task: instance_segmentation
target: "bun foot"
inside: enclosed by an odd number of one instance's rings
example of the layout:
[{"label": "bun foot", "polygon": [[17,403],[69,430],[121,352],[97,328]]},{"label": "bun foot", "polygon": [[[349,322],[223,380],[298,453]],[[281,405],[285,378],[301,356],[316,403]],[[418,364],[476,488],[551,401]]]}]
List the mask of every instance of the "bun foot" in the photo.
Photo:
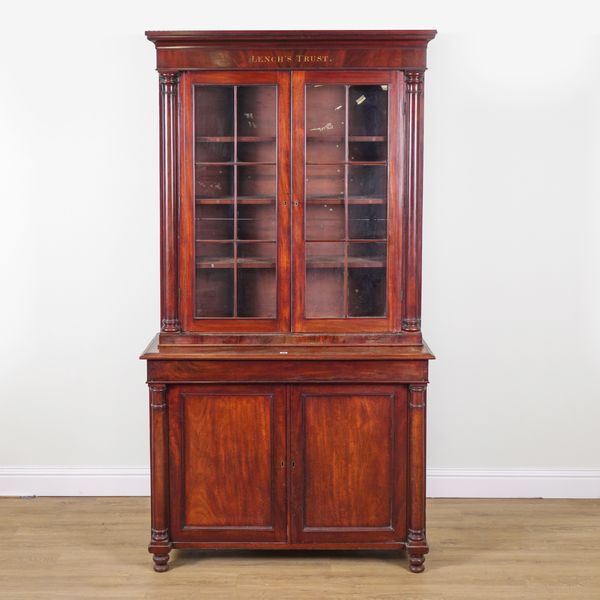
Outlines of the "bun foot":
[{"label": "bun foot", "polygon": [[167,571],[169,567],[167,563],[168,563],[169,559],[169,553],[165,554],[153,554],[154,571],[159,572],[163,572]]},{"label": "bun foot", "polygon": [[409,557],[409,568],[411,572],[416,573],[420,573],[424,571],[425,556],[421,554],[409,554],[408,559]]}]

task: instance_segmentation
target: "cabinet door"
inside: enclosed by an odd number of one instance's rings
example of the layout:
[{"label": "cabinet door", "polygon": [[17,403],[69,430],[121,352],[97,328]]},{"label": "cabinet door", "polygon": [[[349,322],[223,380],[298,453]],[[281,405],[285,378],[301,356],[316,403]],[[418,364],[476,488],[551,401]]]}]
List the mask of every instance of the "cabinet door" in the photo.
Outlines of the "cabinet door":
[{"label": "cabinet door", "polygon": [[401,386],[337,386],[316,385],[295,388],[292,396],[291,433],[292,513],[294,542],[333,543],[389,542],[404,539],[406,531],[406,470],[407,448],[406,419],[406,389]]},{"label": "cabinet door", "polygon": [[182,190],[180,279],[182,323],[185,331],[250,332],[289,330],[289,231],[290,110],[289,73],[202,72],[185,74],[182,78],[182,111],[181,186]]},{"label": "cabinet door", "polygon": [[401,237],[400,122],[401,89],[398,72],[315,72],[295,72],[292,76],[293,117],[293,211],[293,279],[294,301],[293,327],[295,331],[373,332],[400,330],[399,285]]},{"label": "cabinet door", "polygon": [[171,387],[168,399],[170,442],[171,501],[170,505],[172,536],[175,541],[223,542],[286,541],[286,402],[283,388],[275,386],[236,386],[188,385]]}]

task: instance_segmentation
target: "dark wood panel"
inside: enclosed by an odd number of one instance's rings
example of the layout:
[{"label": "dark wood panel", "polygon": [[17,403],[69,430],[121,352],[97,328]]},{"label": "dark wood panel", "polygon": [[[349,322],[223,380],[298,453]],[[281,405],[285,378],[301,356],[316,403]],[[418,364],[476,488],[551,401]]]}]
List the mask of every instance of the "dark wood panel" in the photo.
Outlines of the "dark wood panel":
[{"label": "dark wood panel", "polygon": [[265,382],[283,383],[326,382],[374,382],[404,383],[427,381],[427,361],[376,361],[362,360],[346,361],[324,360],[319,361],[263,360],[235,360],[227,361],[209,360],[203,361],[186,360],[148,361],[148,380],[154,382]]},{"label": "dark wood panel", "polygon": [[344,69],[360,68],[385,69],[426,68],[426,52],[424,48],[350,48],[342,50],[336,50],[326,47],[313,48],[299,47],[295,49],[267,49],[256,46],[252,49],[208,48],[200,49],[195,47],[159,48],[157,54],[157,68],[161,70],[166,69],[196,70],[211,69],[263,69],[267,68],[285,70],[293,69],[312,70],[337,68]]},{"label": "dark wood panel", "polygon": [[[176,334],[161,333],[157,338],[157,348],[162,350],[172,346],[188,346],[192,348],[201,349],[205,346],[259,346],[266,349],[272,346],[301,346],[325,348],[332,347],[361,346],[366,349],[382,346],[404,347],[408,353],[420,354],[422,358],[434,358],[419,333],[415,334],[403,332],[374,334],[366,333],[354,334],[350,333],[328,334],[320,333],[308,334],[294,333],[258,334],[220,334],[216,333]],[[154,356],[153,343],[148,346],[149,354],[145,353],[144,358],[159,358]]]},{"label": "dark wood panel", "polygon": [[304,434],[304,455],[299,466],[305,472],[303,530],[337,528],[385,528],[391,525],[391,500],[390,496],[392,457],[391,447],[392,437],[392,396],[356,395],[328,396],[304,395],[302,399]]},{"label": "dark wood panel", "polygon": [[172,505],[172,522],[173,536],[179,539],[243,541],[280,541],[286,538],[285,495],[286,436],[285,413],[285,397],[281,388],[260,388],[245,386],[175,386],[169,393]]},{"label": "dark wood panel", "polygon": [[402,541],[405,534],[406,486],[406,388],[375,386],[354,387],[342,386],[296,387],[292,393],[291,420],[291,447],[293,523],[293,542],[333,542]]}]

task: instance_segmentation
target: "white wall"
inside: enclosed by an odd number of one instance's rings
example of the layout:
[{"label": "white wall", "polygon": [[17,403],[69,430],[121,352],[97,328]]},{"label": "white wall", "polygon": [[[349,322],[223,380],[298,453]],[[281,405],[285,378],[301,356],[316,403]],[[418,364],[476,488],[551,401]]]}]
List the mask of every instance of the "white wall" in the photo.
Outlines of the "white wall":
[{"label": "white wall", "polygon": [[4,4],[0,42],[0,170],[1,198],[0,239],[2,327],[0,409],[0,493],[143,493],[147,488],[147,395],[144,365],[136,358],[158,327],[158,116],[154,48],[143,36],[144,29],[361,28],[438,28],[439,36],[430,45],[430,70],[426,77],[426,146],[424,288],[423,332],[438,357],[431,370],[428,455],[433,495],[600,495],[600,173],[600,23],[591,2],[410,2],[378,3],[305,1],[300,5],[262,2],[130,2],[37,2]]}]

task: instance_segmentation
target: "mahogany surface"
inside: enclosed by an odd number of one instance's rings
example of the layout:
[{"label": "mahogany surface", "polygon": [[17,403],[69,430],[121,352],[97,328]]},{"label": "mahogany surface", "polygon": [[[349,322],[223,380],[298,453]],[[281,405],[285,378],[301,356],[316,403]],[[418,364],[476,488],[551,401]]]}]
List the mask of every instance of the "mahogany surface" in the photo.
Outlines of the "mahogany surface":
[{"label": "mahogany surface", "polygon": [[425,532],[425,403],[429,361],[435,358],[421,336],[421,257],[423,146],[423,74],[426,67],[426,48],[436,31],[296,31],[146,32],[157,49],[160,109],[161,327],[140,358],[146,360],[150,395],[151,474],[151,551],[156,571],[166,571],[171,548],[395,549],[408,551],[410,571],[421,572],[428,548]]}]

